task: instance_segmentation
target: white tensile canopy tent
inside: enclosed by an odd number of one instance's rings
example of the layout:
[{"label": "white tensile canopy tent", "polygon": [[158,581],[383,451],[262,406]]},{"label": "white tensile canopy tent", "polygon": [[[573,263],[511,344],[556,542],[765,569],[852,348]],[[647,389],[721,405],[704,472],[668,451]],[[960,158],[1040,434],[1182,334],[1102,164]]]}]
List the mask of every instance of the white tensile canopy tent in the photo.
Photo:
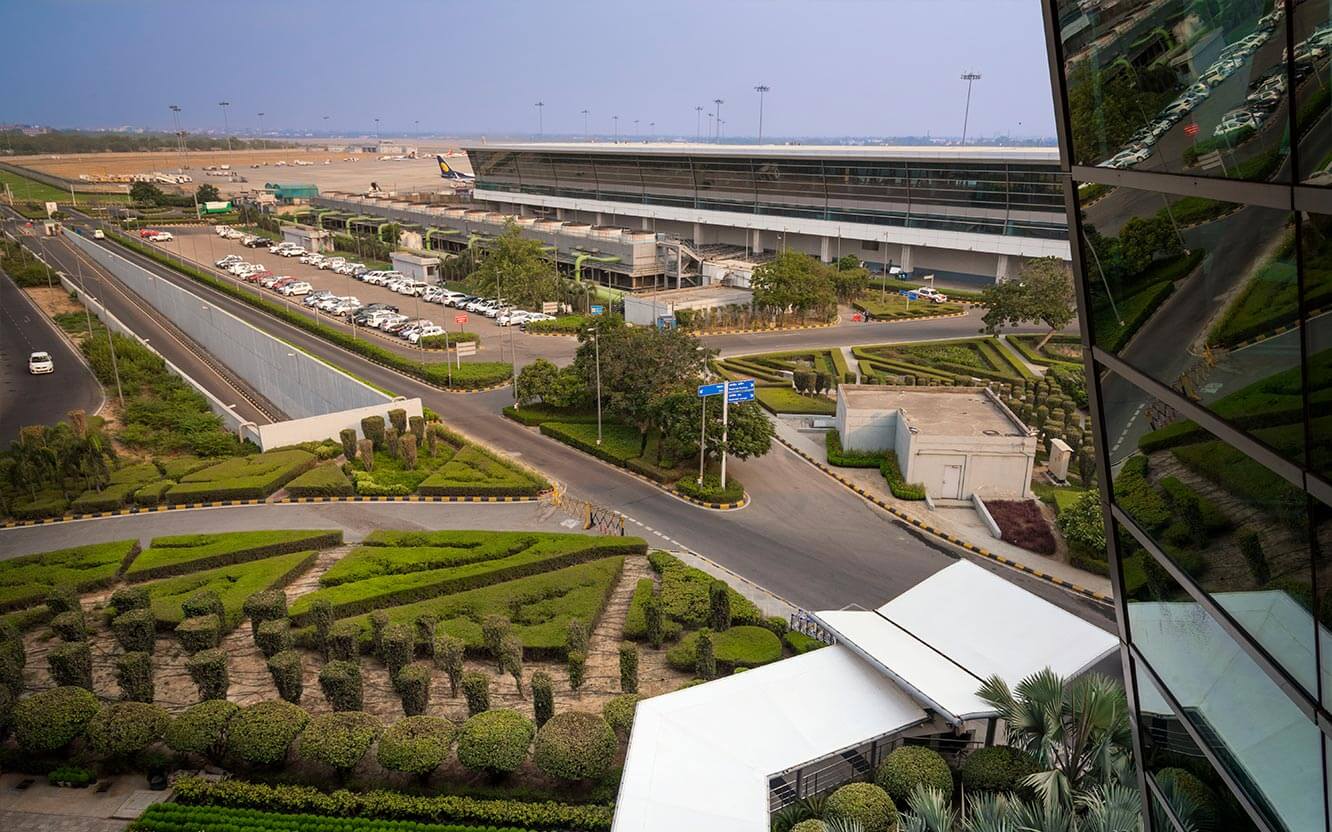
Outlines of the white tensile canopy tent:
[{"label": "white tensile canopy tent", "polygon": [[876,739],[897,735],[937,719],[950,723],[994,716],[994,711],[974,694],[983,679],[995,673],[1011,684],[1047,666],[1066,676],[1083,671],[1117,648],[1116,637],[968,562],[960,560],[877,610],[821,612],[815,617],[838,637],[836,645],[746,672],[639,702],[616,806],[613,832],[766,832],[769,826],[769,777]]}]

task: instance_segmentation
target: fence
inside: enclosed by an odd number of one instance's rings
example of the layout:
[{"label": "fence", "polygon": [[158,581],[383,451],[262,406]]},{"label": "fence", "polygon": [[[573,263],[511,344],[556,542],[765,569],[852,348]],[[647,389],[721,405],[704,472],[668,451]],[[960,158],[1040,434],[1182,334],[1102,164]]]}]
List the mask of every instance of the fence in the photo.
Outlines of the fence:
[{"label": "fence", "polygon": [[624,516],[615,510],[600,505],[568,494],[566,488],[562,483],[554,482],[548,495],[542,499],[549,504],[581,522],[584,530],[595,530],[600,534],[612,536],[624,536],[625,532]]}]

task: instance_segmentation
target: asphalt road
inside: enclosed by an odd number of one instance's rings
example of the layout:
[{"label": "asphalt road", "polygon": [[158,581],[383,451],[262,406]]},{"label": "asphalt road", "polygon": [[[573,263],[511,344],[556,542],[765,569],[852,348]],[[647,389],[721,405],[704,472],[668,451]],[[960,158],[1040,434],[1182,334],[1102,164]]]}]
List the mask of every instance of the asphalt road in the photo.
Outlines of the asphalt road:
[{"label": "asphalt road", "polygon": [[33,237],[32,241],[51,265],[79,283],[83,280],[87,292],[99,302],[105,302],[108,309],[166,359],[204,386],[221,401],[231,406],[241,418],[260,424],[269,424],[284,414],[241,381],[227,368],[214,359],[134,293],[114,279],[96,263],[62,238]]},{"label": "asphalt road", "polygon": [[[5,447],[18,436],[21,427],[33,424],[50,424],[63,420],[70,410],[82,409],[91,414],[100,408],[103,401],[103,390],[85,361],[69,344],[43,312],[35,306],[7,275],[0,274],[0,446]],[[36,376],[29,374],[27,366],[29,354],[36,351],[45,351],[51,354],[55,367],[55,373]]]},{"label": "asphalt road", "polygon": [[[675,545],[701,553],[779,595],[807,608],[837,608],[848,604],[879,605],[951,562],[955,557],[918,536],[780,446],[762,459],[734,464],[733,471],[745,483],[753,499],[751,506],[735,512],[714,512],[689,504],[612,466],[605,465],[497,415],[499,409],[510,401],[507,390],[476,394],[449,394],[364,360],[137,255],[116,249],[163,278],[187,287],[229,311],[304,349],[399,394],[419,397],[451,424],[565,483],[574,494],[617,509],[630,518],[627,531],[664,545]],[[983,560],[977,562],[1070,610],[1109,627],[1109,610]]]}]

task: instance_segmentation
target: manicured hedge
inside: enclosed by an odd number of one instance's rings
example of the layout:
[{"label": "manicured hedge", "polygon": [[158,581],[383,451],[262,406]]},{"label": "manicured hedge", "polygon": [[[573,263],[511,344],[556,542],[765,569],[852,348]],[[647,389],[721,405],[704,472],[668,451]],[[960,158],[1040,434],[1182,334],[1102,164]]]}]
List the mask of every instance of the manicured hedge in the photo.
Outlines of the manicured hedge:
[{"label": "manicured hedge", "polygon": [[1039,764],[1031,755],[1018,749],[1005,746],[996,746],[976,750],[967,756],[959,770],[959,778],[962,785],[969,792],[995,792],[1004,793],[1021,791],[1025,786],[1025,779],[1039,770]]},{"label": "manicured hedge", "polygon": [[21,699],[15,704],[12,717],[15,736],[20,748],[27,753],[41,755],[59,751],[83,734],[88,724],[99,712],[100,706],[95,696],[83,687],[66,686],[49,689]]},{"label": "manicured hedge", "polygon": [[617,736],[607,721],[599,715],[577,711],[567,711],[553,715],[537,732],[532,756],[537,767],[549,776],[568,781],[594,780],[605,776],[614,763],[618,748]]},{"label": "manicured hedge", "polygon": [[306,569],[318,554],[311,551],[282,555],[155,581],[146,584],[152,600],[152,610],[159,630],[171,629],[182,620],[181,601],[201,589],[214,589],[222,599],[226,612],[223,631],[230,632],[243,619],[243,603],[251,594],[268,589],[283,586]]},{"label": "manicured hedge", "polygon": [[327,464],[315,467],[287,483],[286,490],[288,496],[294,498],[337,497],[349,497],[354,495],[354,490],[351,482],[338,465]]},{"label": "manicured hedge", "polygon": [[[782,657],[782,641],[768,629],[758,626],[742,625],[711,634],[716,662],[725,670],[741,667],[750,668],[773,662]],[[667,651],[667,662],[672,668],[691,673],[695,668],[698,633],[687,634],[677,645]]]},{"label": "manicured hedge", "polygon": [[201,754],[211,757],[217,756],[224,744],[227,726],[240,710],[239,706],[224,699],[202,701],[188,708],[173,719],[164,734],[167,745],[177,752]]},{"label": "manicured hedge", "polygon": [[424,496],[534,496],[550,488],[549,483],[537,476],[528,472],[476,445],[466,445],[418,486],[418,493]]},{"label": "manicured hedge", "polygon": [[322,714],[312,717],[300,735],[299,752],[302,758],[313,760],[343,771],[353,768],[363,758],[382,731],[382,725],[376,717],[359,711],[347,711]]},{"label": "manicured hedge", "polygon": [[140,702],[118,702],[105,707],[89,723],[86,730],[93,751],[104,756],[124,756],[139,752],[161,739],[171,720],[166,711],[158,706]]},{"label": "manicured hedge", "polygon": [[845,450],[841,443],[839,432],[835,429],[828,431],[825,435],[826,458],[829,465],[840,467],[863,468],[878,468],[884,462],[886,451]]},{"label": "manicured hedge", "polygon": [[903,478],[895,451],[888,451],[879,467],[893,496],[899,499],[916,501],[925,499],[926,493],[924,485],[916,483],[906,483]]},{"label": "manicured hedge", "polygon": [[708,473],[700,486],[692,475],[682,478],[675,483],[675,489],[680,493],[697,500],[713,503],[739,503],[745,499],[745,490],[740,481],[733,477],[728,477],[725,489],[721,487],[719,475]]},{"label": "manicured hedge", "polygon": [[258,765],[272,765],[283,761],[291,744],[309,722],[309,715],[303,708],[284,701],[265,701],[243,708],[232,718],[227,727],[226,740],[229,752],[248,763]]},{"label": "manicured hedge", "polygon": [[378,763],[386,769],[422,776],[427,775],[448,759],[458,727],[446,719],[429,716],[409,716],[390,725],[380,738],[377,748]]},{"label": "manicured hedge", "polygon": [[484,711],[469,718],[462,727],[457,740],[457,756],[460,763],[470,769],[491,774],[505,774],[516,770],[525,761],[535,733],[535,726],[531,720],[514,710],[501,709]]},{"label": "manicured hedge", "polygon": [[289,553],[330,547],[342,544],[342,532],[338,530],[306,530],[276,529],[272,530],[203,534],[193,534],[158,537],[131,563],[125,574],[126,580],[139,581],[197,572]]},{"label": "manicured hedge", "polygon": [[345,820],[318,815],[302,814],[287,815],[253,810],[212,807],[183,806],[178,804],[163,803],[152,805],[133,825],[135,832],[275,832],[324,832],[328,830],[355,830],[359,832],[527,832],[519,828],[480,827],[407,821],[360,820],[351,825]]},{"label": "manicured hedge", "polygon": [[166,494],[166,501],[172,504],[241,499],[263,499],[314,465],[317,457],[307,451],[294,449],[271,451],[246,457],[231,458],[187,475]]},{"label": "manicured hedge", "polygon": [[903,746],[893,750],[875,772],[875,783],[885,790],[895,803],[905,803],[914,789],[920,786],[936,789],[942,792],[946,799],[950,799],[953,791],[953,776],[948,764],[938,752],[922,746]]},{"label": "manicured hedge", "polygon": [[251,783],[241,780],[210,781],[195,777],[182,777],[173,784],[176,804],[250,808],[293,813],[299,812],[338,817],[427,822],[452,822],[495,825],[514,825],[529,829],[605,832],[610,829],[613,812],[610,806],[481,799],[461,796],[415,796],[393,791],[341,792],[326,793],[310,787]]},{"label": "manicured hedge", "polygon": [[852,783],[840,787],[827,798],[824,810],[824,817],[859,823],[864,832],[891,832],[898,827],[898,813],[894,802],[882,788],[870,783]]},{"label": "manicured hedge", "polygon": [[[709,588],[716,579],[702,570],[685,565],[681,560],[665,552],[655,551],[649,554],[649,564],[660,576],[660,598],[665,616],[687,628],[698,628],[707,624],[710,611]],[[760,624],[763,619],[762,613],[755,604],[733,590],[729,590],[733,624]]]},{"label": "manicured hedge", "polygon": [[123,540],[75,547],[0,560],[0,612],[27,608],[41,603],[53,586],[69,587],[78,592],[86,592],[107,586],[115,580],[118,572],[140,552],[138,540]]},{"label": "manicured hedge", "polygon": [[11,513],[16,520],[34,520],[51,517],[59,517],[65,515],[68,509],[68,501],[58,492],[40,492],[35,499],[24,498],[20,499],[11,506]]},{"label": "manicured hedge", "polygon": [[[635,640],[645,640],[649,638],[646,610],[649,599],[653,597],[655,590],[655,583],[651,577],[638,580],[627,611],[624,626],[624,637]],[[662,614],[662,639],[670,641],[678,638],[683,629],[680,622],[667,617]]]}]

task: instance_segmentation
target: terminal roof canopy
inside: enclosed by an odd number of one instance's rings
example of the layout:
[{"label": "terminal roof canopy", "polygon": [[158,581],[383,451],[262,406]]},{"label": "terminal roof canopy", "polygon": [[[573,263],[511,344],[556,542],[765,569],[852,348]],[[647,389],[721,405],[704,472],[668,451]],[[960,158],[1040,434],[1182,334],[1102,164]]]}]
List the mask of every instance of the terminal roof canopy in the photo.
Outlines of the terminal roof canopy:
[{"label": "terminal roof canopy", "polygon": [[617,802],[613,832],[765,832],[769,825],[768,778],[877,738],[893,736],[932,720],[932,713],[990,717],[994,710],[974,695],[981,678],[995,672],[1011,683],[1049,665],[1065,676],[1084,670],[1118,646],[1114,637],[965,560],[951,565],[876,611],[824,612],[816,616],[844,627],[836,645],[722,679],[642,701],[638,705]]}]

